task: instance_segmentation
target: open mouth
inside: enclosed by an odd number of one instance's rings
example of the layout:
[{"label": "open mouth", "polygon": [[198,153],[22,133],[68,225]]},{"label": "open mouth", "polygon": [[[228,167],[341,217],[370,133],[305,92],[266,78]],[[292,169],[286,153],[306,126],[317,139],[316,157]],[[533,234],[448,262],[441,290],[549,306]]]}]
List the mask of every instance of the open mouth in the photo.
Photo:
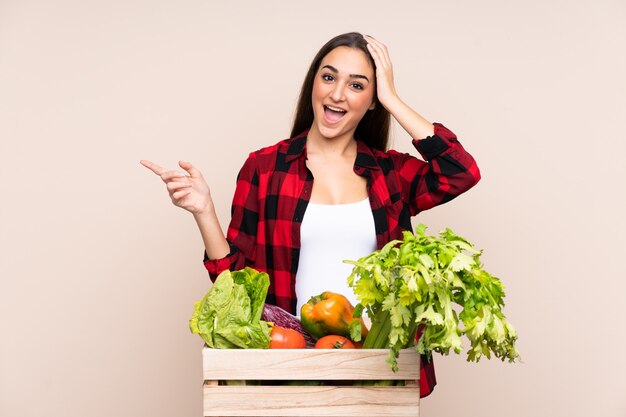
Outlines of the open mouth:
[{"label": "open mouth", "polygon": [[326,120],[332,123],[335,123],[339,121],[347,112],[348,111],[338,108],[332,106],[324,105],[324,113]]}]

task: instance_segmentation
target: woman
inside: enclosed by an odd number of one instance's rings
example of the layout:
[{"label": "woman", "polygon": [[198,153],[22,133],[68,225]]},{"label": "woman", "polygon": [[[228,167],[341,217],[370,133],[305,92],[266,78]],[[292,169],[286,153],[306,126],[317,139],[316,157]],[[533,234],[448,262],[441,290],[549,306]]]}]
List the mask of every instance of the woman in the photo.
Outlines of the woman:
[{"label": "woman", "polygon": [[[239,174],[232,209],[232,218],[225,238],[216,215],[208,186],[201,173],[187,161],[179,164],[188,174],[166,169],[148,161],[141,162],[163,179],[174,204],[193,213],[205,245],[205,265],[213,279],[225,269],[235,270],[248,266],[268,272],[271,282],[267,301],[296,314],[302,302],[328,288],[350,296],[345,280],[351,269],[340,260],[358,258],[402,236],[402,230],[411,230],[410,216],[448,201],[472,187],[481,178],[475,161],[462,147],[452,132],[441,125],[431,123],[402,102],[395,89],[391,62],[386,46],[371,37],[355,33],[347,33],[334,38],[324,45],[313,60],[302,87],[291,138],[250,154]],[[413,143],[427,163],[409,155],[387,150],[390,115],[414,138]],[[426,364],[422,377],[422,396],[427,395],[435,384],[432,363]]]}]

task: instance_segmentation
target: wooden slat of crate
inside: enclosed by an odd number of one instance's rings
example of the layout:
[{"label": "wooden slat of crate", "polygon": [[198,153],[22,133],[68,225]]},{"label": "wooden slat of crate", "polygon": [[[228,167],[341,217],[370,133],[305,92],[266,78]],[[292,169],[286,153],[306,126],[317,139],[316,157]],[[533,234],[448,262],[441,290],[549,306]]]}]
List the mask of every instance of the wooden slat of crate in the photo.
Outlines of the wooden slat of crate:
[{"label": "wooden slat of crate", "polygon": [[405,387],[361,387],[339,386],[216,386],[204,385],[204,416],[218,416],[222,417],[239,416],[274,416],[341,417],[402,417],[419,417],[419,386]]},{"label": "wooden slat of crate", "polygon": [[414,348],[401,350],[398,360],[399,372],[393,373],[386,361],[389,351],[385,349],[284,349],[278,350],[256,349],[212,349],[204,347],[203,352],[203,374],[205,380],[369,380],[419,380],[419,356]]}]

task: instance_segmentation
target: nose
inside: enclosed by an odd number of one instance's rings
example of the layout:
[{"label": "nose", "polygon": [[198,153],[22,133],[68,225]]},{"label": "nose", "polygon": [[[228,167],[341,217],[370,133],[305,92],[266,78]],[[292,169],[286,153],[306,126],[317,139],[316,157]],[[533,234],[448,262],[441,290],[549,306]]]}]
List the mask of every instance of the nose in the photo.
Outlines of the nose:
[{"label": "nose", "polygon": [[344,100],[344,86],[340,83],[335,83],[331,92],[330,97],[333,100],[338,102]]}]

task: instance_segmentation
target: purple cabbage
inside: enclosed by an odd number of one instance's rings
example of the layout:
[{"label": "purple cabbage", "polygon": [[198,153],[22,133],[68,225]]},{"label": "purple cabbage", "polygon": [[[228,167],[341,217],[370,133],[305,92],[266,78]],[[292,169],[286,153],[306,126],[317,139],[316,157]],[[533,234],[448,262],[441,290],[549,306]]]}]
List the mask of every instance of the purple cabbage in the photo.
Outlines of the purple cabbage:
[{"label": "purple cabbage", "polygon": [[308,333],[304,329],[299,319],[283,309],[275,305],[265,304],[262,314],[261,319],[267,322],[272,322],[278,326],[294,330],[302,334],[306,342],[307,349],[315,346],[315,339]]}]

